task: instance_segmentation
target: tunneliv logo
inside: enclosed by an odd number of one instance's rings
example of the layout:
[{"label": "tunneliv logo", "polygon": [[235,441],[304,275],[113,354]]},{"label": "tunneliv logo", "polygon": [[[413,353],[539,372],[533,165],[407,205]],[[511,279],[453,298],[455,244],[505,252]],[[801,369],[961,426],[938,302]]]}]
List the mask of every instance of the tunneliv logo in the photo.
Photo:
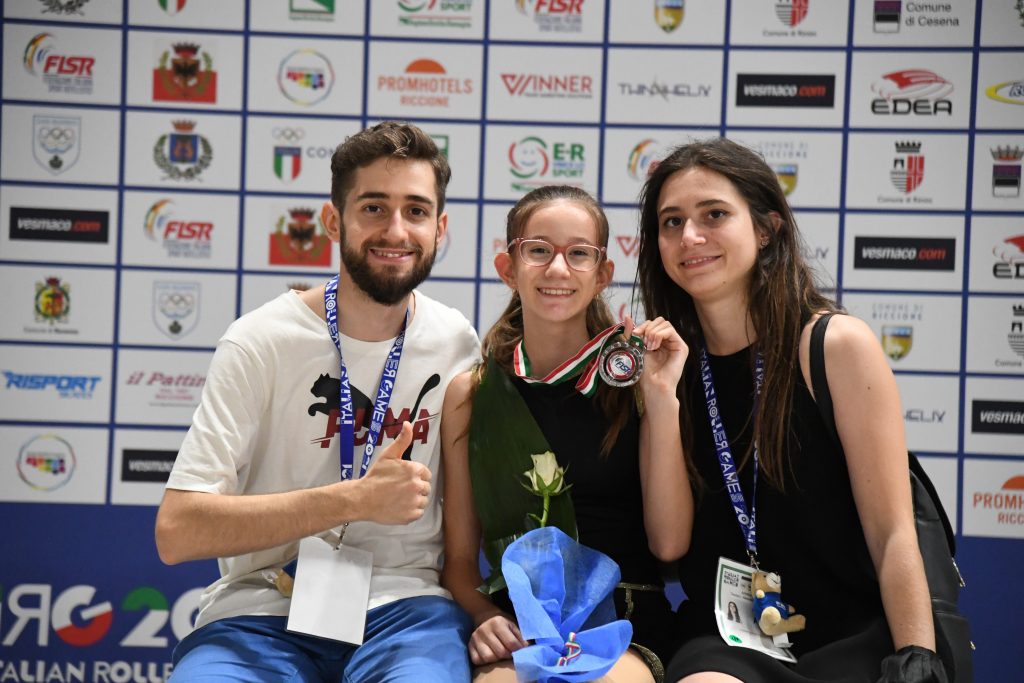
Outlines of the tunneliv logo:
[{"label": "tunneliv logo", "polygon": [[509,169],[514,179],[511,185],[513,189],[525,192],[554,181],[560,184],[580,186],[585,169],[585,146],[580,143],[557,142],[550,145],[544,140],[536,136],[527,136],[509,146],[508,156],[510,164]]},{"label": "tunneliv logo", "polygon": [[201,297],[201,286],[199,282],[185,281],[154,281],[152,286],[153,296],[153,321],[157,328],[170,339],[177,340],[189,334],[195,327],[198,322]]},{"label": "tunneliv logo", "polygon": [[81,148],[82,124],[81,117],[75,116],[33,115],[33,155],[38,164],[52,174],[57,175],[71,168],[78,160]]},{"label": "tunneliv logo", "polygon": [[83,6],[89,2],[89,0],[38,0],[43,6],[43,15],[51,13],[61,15],[85,15],[82,10]]},{"label": "tunneliv logo", "polygon": [[809,108],[834,108],[835,88],[835,74],[784,74],[738,73],[737,79],[735,103],[737,107],[786,107]]},{"label": "tunneliv logo", "polygon": [[74,475],[77,462],[73,448],[68,441],[54,434],[42,434],[29,439],[18,452],[17,469],[20,479],[32,489],[46,492],[55,490],[67,484]]},{"label": "tunneliv logo", "polygon": [[881,329],[881,341],[884,352],[888,357],[894,361],[900,360],[908,355],[913,345],[913,327],[906,325],[883,325]]},{"label": "tunneliv logo", "polygon": [[666,33],[670,33],[680,26],[684,18],[685,8],[685,0],[654,0],[654,19],[657,25]]},{"label": "tunneliv logo", "polygon": [[25,48],[23,58],[23,66],[29,74],[42,80],[49,93],[71,95],[90,95],[93,91],[94,81],[93,70],[96,58],[86,55],[62,54],[57,47],[57,40],[52,34],[43,32],[30,39]]},{"label": "tunneliv logo", "polygon": [[1024,401],[1004,400],[974,399],[971,405],[972,426],[970,430],[974,433],[1024,435]]},{"label": "tunneliv logo", "polygon": [[952,102],[946,97],[955,90],[953,84],[934,72],[923,69],[905,69],[884,74],[870,86],[878,96],[871,101],[871,112],[876,115],[923,115],[952,114]]},{"label": "tunneliv logo", "polygon": [[303,106],[311,106],[325,99],[332,90],[335,80],[335,74],[330,60],[319,52],[310,48],[301,48],[292,51],[281,60],[278,70],[277,81],[281,93],[290,101]]},{"label": "tunneliv logo", "polygon": [[1022,169],[1022,159],[1024,159],[1024,147],[1018,146],[1005,145],[989,149],[993,159],[992,178],[992,196],[1002,198],[1015,198],[1020,196]]},{"label": "tunneliv logo", "polygon": [[51,276],[35,284],[34,307],[34,313],[36,322],[46,322],[52,326],[58,323],[66,323],[71,310],[71,285],[66,282],[62,282],[61,277]]},{"label": "tunneliv logo", "polygon": [[60,209],[10,206],[9,216],[10,240],[56,241],[98,243],[107,243],[109,239],[109,212],[78,209]]},{"label": "tunneliv logo", "polygon": [[195,121],[182,119],[172,121],[174,132],[162,134],[157,140],[153,150],[154,163],[165,174],[163,179],[177,181],[181,180],[188,181],[197,180],[202,172],[211,164],[213,157],[213,147],[206,137],[193,132],[197,125]]},{"label": "tunneliv logo", "polygon": [[418,27],[470,28],[472,24],[472,10],[473,0],[398,0],[398,7],[400,11],[398,18],[399,24]]},{"label": "tunneliv logo", "polygon": [[181,42],[172,44],[173,58],[170,50],[163,50],[153,74],[152,98],[156,102],[190,102],[211,104],[216,103],[217,91],[217,73],[213,68],[213,61],[208,51],[201,50],[199,43]]},{"label": "tunneliv logo", "polygon": [[775,3],[775,13],[780,22],[785,26],[791,28],[795,27],[801,23],[806,17],[809,9],[810,0],[784,0]]},{"label": "tunneliv logo", "polygon": [[305,130],[300,127],[279,126],[272,129],[271,134],[275,142],[272,149],[273,155],[273,173],[278,179],[287,184],[294,180],[300,175],[302,167],[302,148],[299,144],[305,136]]},{"label": "tunneliv logo", "polygon": [[890,179],[896,190],[904,194],[910,194],[920,186],[924,179],[925,163],[925,156],[920,154],[922,143],[914,141],[898,141],[894,143],[896,153],[890,173]]},{"label": "tunneliv logo", "polygon": [[316,213],[315,209],[310,207],[295,207],[287,210],[287,214],[280,215],[276,221],[275,230],[269,237],[269,251],[268,262],[272,265],[294,265],[323,267],[330,266],[332,252],[326,230]]},{"label": "tunneliv logo", "polygon": [[938,271],[954,271],[956,238],[938,238],[887,236],[858,236],[854,240],[854,269],[863,269]]},{"label": "tunneliv logo", "polygon": [[873,30],[877,33],[897,33],[900,31],[902,7],[902,0],[875,0],[873,11]]},{"label": "tunneliv logo", "polygon": [[630,152],[627,162],[627,171],[631,179],[641,182],[646,181],[664,155],[664,150],[658,141],[652,138],[645,138],[636,144]]}]

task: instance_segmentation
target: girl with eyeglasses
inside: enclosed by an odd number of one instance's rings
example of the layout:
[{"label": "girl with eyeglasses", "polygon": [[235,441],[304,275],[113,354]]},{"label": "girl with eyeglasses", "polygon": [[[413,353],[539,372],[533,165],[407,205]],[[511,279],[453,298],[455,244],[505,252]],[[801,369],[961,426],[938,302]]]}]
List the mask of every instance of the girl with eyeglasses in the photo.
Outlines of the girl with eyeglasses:
[{"label": "girl with eyeglasses", "polygon": [[[506,227],[508,251],[495,256],[496,272],[512,290],[510,303],[482,341],[483,363],[454,380],[446,393],[442,425],[445,488],[444,501],[445,561],[442,582],[473,619],[475,629],[468,646],[477,681],[516,681],[511,654],[525,645],[505,590],[489,596],[478,590],[483,582],[479,567],[480,545],[496,544],[499,549],[527,530],[526,515],[539,512],[539,502],[517,481],[529,467],[509,462],[492,436],[516,419],[514,410],[496,411],[494,405],[524,405],[565,472],[565,481],[581,544],[605,553],[619,564],[622,581],[613,593],[618,616],[632,621],[632,645],[602,681],[663,681],[662,658],[672,650],[672,615],[657,562],[676,559],[687,550],[690,524],[680,524],[693,510],[678,426],[678,402],[675,393],[687,353],[673,326],[659,318],[635,327],[627,318],[625,336],[644,340],[643,371],[638,385],[626,388],[601,383],[591,398],[575,386],[584,366],[573,372],[571,360],[591,339],[615,323],[601,293],[612,281],[614,266],[606,254],[610,226],[599,204],[587,192],[570,186],[546,186],[528,193],[509,211]],[[561,367],[568,381],[537,381],[558,373]],[[520,463],[535,453],[513,454]],[[557,516],[558,496],[552,502],[552,518]]]}]

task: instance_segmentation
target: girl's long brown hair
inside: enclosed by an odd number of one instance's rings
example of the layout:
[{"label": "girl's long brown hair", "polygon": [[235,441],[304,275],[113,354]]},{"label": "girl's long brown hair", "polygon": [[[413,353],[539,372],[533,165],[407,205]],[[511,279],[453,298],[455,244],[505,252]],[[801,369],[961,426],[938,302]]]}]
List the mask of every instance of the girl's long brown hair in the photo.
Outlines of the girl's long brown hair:
[{"label": "girl's long brown hair", "polygon": [[[647,317],[662,316],[673,323],[691,350],[679,392],[685,453],[692,453],[693,431],[685,386],[697,378],[696,368],[703,335],[692,297],[672,281],[663,268],[658,242],[659,229],[658,206],[663,185],[672,174],[701,167],[726,177],[747,202],[757,235],[769,238],[766,246],[759,250],[747,292],[748,309],[757,338],[756,344],[765,361],[765,376],[755,422],[754,439],[758,445],[760,466],[766,479],[779,489],[784,489],[785,440],[789,429],[793,393],[799,366],[799,340],[804,326],[816,312],[839,310],[835,303],[820,293],[813,280],[813,273],[803,256],[803,244],[777,176],[757,153],[724,137],[682,145],[671,152],[652,172],[641,193],[640,242],[637,277]],[[699,482],[690,456],[687,460],[692,482]],[[749,450],[740,466],[750,458]]]},{"label": "girl's long brown hair", "polygon": [[[591,215],[598,230],[599,246],[607,246],[610,231],[606,215],[596,200],[584,190],[567,185],[552,185],[538,188],[528,193],[509,211],[506,222],[506,239],[507,243],[522,235],[529,219],[538,210],[554,202],[565,201],[574,203]],[[499,318],[485,335],[482,342],[482,355],[485,361],[490,355],[508,374],[513,374],[513,350],[524,334],[521,300],[517,291],[513,291],[510,301]],[[634,408],[632,391],[619,389],[600,383],[596,398],[609,423],[608,429],[602,441],[602,455],[608,455]],[[587,334],[594,336],[616,322],[605,300],[599,294],[590,303],[586,311]],[[485,365],[481,365],[474,375],[473,390],[478,385]]]}]

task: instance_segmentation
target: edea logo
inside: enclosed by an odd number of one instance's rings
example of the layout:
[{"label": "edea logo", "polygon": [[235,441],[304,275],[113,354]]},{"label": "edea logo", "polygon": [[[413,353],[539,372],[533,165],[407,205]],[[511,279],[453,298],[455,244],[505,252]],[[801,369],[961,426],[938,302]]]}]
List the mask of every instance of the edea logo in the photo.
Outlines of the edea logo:
[{"label": "edea logo", "polygon": [[24,52],[23,63],[25,69],[30,75],[40,78],[50,93],[69,95],[88,95],[93,93],[93,69],[96,61],[93,56],[61,54],[57,49],[54,37],[51,33],[41,33],[34,36],[27,44]]},{"label": "edea logo", "polygon": [[398,0],[398,7],[401,13],[398,17],[399,24],[418,27],[459,28],[470,28],[472,24],[472,10],[473,0]]},{"label": "edea logo", "polygon": [[216,102],[217,72],[212,69],[213,61],[208,51],[201,51],[199,44],[183,42],[172,45],[173,58],[169,49],[162,53],[157,66],[153,71],[152,97],[154,101],[194,102],[212,104]]},{"label": "edea logo", "polygon": [[657,166],[664,154],[664,151],[659,143],[653,139],[649,138],[640,141],[630,152],[627,162],[627,173],[634,180],[644,183]]},{"label": "edea logo", "polygon": [[577,33],[582,31],[583,23],[583,7],[585,0],[515,0],[516,8],[520,13],[531,17],[538,29],[543,32]]},{"label": "edea logo", "polygon": [[99,211],[22,207],[11,206],[9,214],[10,222],[10,240],[58,241],[97,243],[107,243],[109,238],[109,211]]},{"label": "edea logo", "polygon": [[985,93],[991,99],[1005,104],[1024,105],[1024,80],[1018,80],[1016,81],[1009,81],[995,84],[986,88]]},{"label": "edea logo", "polygon": [[1007,145],[989,149],[993,159],[992,178],[992,193],[994,197],[1007,198],[1015,198],[1020,196],[1022,169],[1022,158],[1024,158],[1024,147]]},{"label": "edea logo", "polygon": [[211,254],[211,234],[215,224],[208,220],[180,219],[174,211],[174,203],[169,199],[159,199],[148,209],[144,222],[144,232],[148,239],[161,243],[168,257],[173,258],[209,258]]},{"label": "edea logo", "polygon": [[873,115],[923,115],[952,114],[952,103],[947,97],[954,89],[953,84],[934,72],[921,69],[909,69],[882,74],[882,78],[871,85],[871,89],[880,96],[871,101],[871,110]]},{"label": "edea logo", "polygon": [[761,74],[739,73],[737,77],[736,99],[735,103],[737,107],[783,107],[806,108],[834,108],[835,88],[835,74]]},{"label": "edea logo", "polygon": [[288,210],[287,215],[279,216],[275,226],[275,230],[269,237],[269,250],[268,263],[272,265],[330,266],[332,252],[326,230],[313,207],[296,207]]},{"label": "edea logo", "polygon": [[153,159],[160,170],[164,172],[163,180],[186,181],[197,180],[202,172],[211,164],[213,157],[213,147],[206,137],[193,132],[197,122],[189,120],[176,120],[171,122],[175,132],[162,134],[154,145]]},{"label": "edea logo", "polygon": [[45,434],[34,437],[24,444],[20,450],[17,461],[17,472],[22,481],[32,489],[40,491],[51,491],[66,485],[73,475],[77,464],[72,446],[64,439],[53,434]]},{"label": "edea logo", "polygon": [[311,106],[325,99],[331,91],[335,81],[335,75],[332,64],[327,57],[313,49],[304,48],[292,51],[281,60],[278,71],[277,80],[280,91],[289,100],[302,106]]},{"label": "edea logo", "polygon": [[[187,591],[172,600],[153,587],[139,586],[131,589],[123,597],[116,612],[112,601],[102,596],[95,586],[79,584],[60,590],[49,584],[31,583],[5,587],[0,612],[0,624],[7,627],[1,645],[11,647],[35,635],[33,646],[44,648],[49,646],[52,632],[63,643],[76,647],[88,647],[97,644],[107,636],[116,620],[135,618],[135,623],[117,645],[127,648],[167,648],[171,643],[164,628],[170,625],[170,634],[179,641],[191,632],[193,618],[202,591],[199,587]],[[96,661],[93,668],[94,678],[86,679],[84,675],[49,679],[72,681],[166,681],[170,673],[170,662],[158,670],[156,663],[148,663],[148,671],[139,663]],[[40,677],[8,680],[45,680]]]},{"label": "edea logo", "polygon": [[474,89],[473,79],[469,78],[458,78],[449,76],[445,67],[438,61],[428,58],[422,58],[410,62],[401,75],[380,75],[377,80],[377,90],[381,92],[398,93],[401,106],[444,108],[451,107],[451,97],[473,94]]},{"label": "edea logo", "polygon": [[555,180],[562,184],[580,186],[585,169],[585,149],[583,144],[557,142],[549,146],[547,142],[537,136],[529,136],[511,144],[509,148],[508,156],[510,164],[509,170],[515,179],[511,185],[514,190],[527,192],[537,187],[548,184]]},{"label": "edea logo", "polygon": [[993,254],[996,259],[992,269],[993,278],[1002,279],[1024,280],[1024,234],[1007,238],[993,247]]},{"label": "edea logo", "polygon": [[656,24],[666,33],[670,33],[680,26],[684,18],[685,10],[685,0],[654,0],[654,19]]}]

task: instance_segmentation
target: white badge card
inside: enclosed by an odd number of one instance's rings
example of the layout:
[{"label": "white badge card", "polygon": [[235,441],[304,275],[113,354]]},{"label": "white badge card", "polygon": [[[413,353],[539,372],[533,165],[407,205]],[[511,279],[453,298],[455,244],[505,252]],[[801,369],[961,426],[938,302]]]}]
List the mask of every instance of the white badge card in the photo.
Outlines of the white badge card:
[{"label": "white badge card", "polygon": [[781,660],[796,663],[796,658],[788,649],[788,639],[783,639],[786,645],[780,645],[773,638],[762,633],[758,624],[754,621],[753,598],[751,590],[753,567],[722,557],[718,562],[715,602],[716,619],[721,637],[730,646],[743,647],[759,651]]},{"label": "white badge card", "polygon": [[287,630],[358,645],[363,641],[374,555],[370,552],[342,544],[337,549],[319,537],[308,537],[301,540],[289,615],[287,625]]}]

